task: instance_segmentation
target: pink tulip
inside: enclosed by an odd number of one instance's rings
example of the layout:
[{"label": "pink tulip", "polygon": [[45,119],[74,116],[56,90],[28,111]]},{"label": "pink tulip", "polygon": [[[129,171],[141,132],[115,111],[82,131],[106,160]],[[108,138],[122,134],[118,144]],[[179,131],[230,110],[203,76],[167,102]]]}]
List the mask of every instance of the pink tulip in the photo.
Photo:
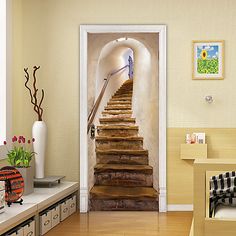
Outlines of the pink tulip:
[{"label": "pink tulip", "polygon": [[7,142],[5,140],[4,143],[3,141],[4,145],[7,145]]},{"label": "pink tulip", "polygon": [[35,138],[34,139],[33,137],[32,142],[35,142]]},{"label": "pink tulip", "polygon": [[16,142],[17,141],[17,137],[15,135],[12,139],[12,142]]}]

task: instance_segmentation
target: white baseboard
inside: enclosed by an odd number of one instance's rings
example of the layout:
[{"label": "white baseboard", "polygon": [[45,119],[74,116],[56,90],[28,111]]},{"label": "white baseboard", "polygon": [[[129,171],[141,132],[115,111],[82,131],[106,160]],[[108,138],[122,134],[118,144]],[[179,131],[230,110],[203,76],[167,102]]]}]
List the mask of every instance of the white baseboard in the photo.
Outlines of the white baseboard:
[{"label": "white baseboard", "polygon": [[191,204],[170,204],[168,205],[167,206],[167,210],[170,211],[193,211],[193,205]]},{"label": "white baseboard", "polygon": [[88,211],[88,190],[85,188],[80,188],[80,213],[87,213]]}]

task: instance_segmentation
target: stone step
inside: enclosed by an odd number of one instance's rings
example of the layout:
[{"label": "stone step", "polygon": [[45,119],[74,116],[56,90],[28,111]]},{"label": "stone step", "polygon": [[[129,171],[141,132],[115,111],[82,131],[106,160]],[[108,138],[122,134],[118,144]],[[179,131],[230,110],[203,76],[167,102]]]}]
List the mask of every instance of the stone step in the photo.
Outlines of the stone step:
[{"label": "stone step", "polygon": [[122,85],[122,86],[126,86],[131,85],[133,84],[133,80],[131,80],[129,79],[125,81]]},{"label": "stone step", "polygon": [[112,118],[119,117],[130,118],[131,116],[131,114],[125,114],[127,113],[121,114],[108,114],[104,112],[103,117],[104,118]]},{"label": "stone step", "polygon": [[131,110],[132,107],[129,105],[125,105],[127,104],[123,105],[109,105],[105,107],[105,110]]},{"label": "stone step", "polygon": [[128,83],[130,84],[125,83],[127,84],[122,84],[120,88],[127,87],[131,87],[132,88],[133,87],[133,83]]},{"label": "stone step", "polygon": [[132,88],[133,87],[133,83],[126,83],[122,84],[123,85],[119,88],[127,88],[131,87]]},{"label": "stone step", "polygon": [[133,83],[124,83],[126,84],[121,84],[123,85],[119,88],[132,88],[133,87]]},{"label": "stone step", "polygon": [[130,105],[131,106],[132,105],[131,101],[111,101],[113,102],[108,102],[107,105]]},{"label": "stone step", "polygon": [[110,102],[117,101],[130,101],[131,102],[132,101],[132,97],[120,97],[118,98],[112,98],[111,97]]},{"label": "stone step", "polygon": [[131,91],[132,93],[133,89],[133,86],[124,86],[126,87],[121,87],[116,91]]},{"label": "stone step", "polygon": [[126,94],[127,95],[131,95],[134,93],[132,91],[126,90],[120,90],[116,91],[114,95],[121,95]]},{"label": "stone step", "polygon": [[96,148],[101,149],[123,149],[127,150],[128,149],[135,150],[139,150],[143,149],[143,138],[141,137],[110,137],[102,136],[98,136],[95,138]]},{"label": "stone step", "polygon": [[108,111],[103,111],[102,114],[104,117],[131,117],[132,113],[131,109],[130,111],[123,110],[125,111],[117,110],[110,110]]},{"label": "stone step", "polygon": [[102,114],[109,114],[113,115],[126,114],[132,114],[132,111],[130,110],[109,110],[107,111],[103,111]]},{"label": "stone step", "polygon": [[133,89],[131,88],[122,88],[118,89],[115,93],[115,94],[119,93],[123,93],[121,94],[126,93],[131,93],[132,94],[133,93]]},{"label": "stone step", "polygon": [[135,118],[131,118],[119,117],[109,117],[107,118],[100,118],[99,120],[101,125],[102,124],[111,124],[109,125],[117,124],[126,125],[135,124]]},{"label": "stone step", "polygon": [[90,191],[90,210],[93,211],[133,211],[158,211],[158,192],[154,188],[150,187],[129,187],[107,186],[94,186]]},{"label": "stone step", "polygon": [[127,79],[123,84],[133,83],[133,80],[131,79]]},{"label": "stone step", "polygon": [[97,126],[97,129],[98,135],[105,136],[117,136],[122,137],[133,136],[137,136],[138,134],[138,127],[133,125],[134,126],[122,125],[107,125],[103,126]]},{"label": "stone step", "polygon": [[120,88],[127,87],[133,87],[133,83],[126,83],[122,84]]},{"label": "stone step", "polygon": [[94,168],[95,185],[116,186],[147,186],[152,187],[153,185],[153,170],[151,166],[147,165],[138,165],[116,164],[97,164]]},{"label": "stone step", "polygon": [[132,94],[122,94],[120,95],[113,95],[112,98],[132,98]]},{"label": "stone step", "polygon": [[106,150],[102,149],[96,149],[96,155],[97,163],[100,164],[126,164],[143,165],[147,165],[148,163],[148,151],[146,150],[133,150],[113,149]]}]

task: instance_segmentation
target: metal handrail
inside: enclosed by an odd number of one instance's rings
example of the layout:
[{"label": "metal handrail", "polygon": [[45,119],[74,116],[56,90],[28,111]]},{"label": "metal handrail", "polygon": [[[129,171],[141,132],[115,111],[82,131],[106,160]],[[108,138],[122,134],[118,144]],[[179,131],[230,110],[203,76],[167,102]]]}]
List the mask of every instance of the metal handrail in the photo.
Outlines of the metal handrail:
[{"label": "metal handrail", "polygon": [[107,86],[109,82],[111,77],[116,74],[128,67],[130,66],[128,64],[119,69],[113,72],[108,74],[107,76],[108,77],[104,79],[105,81],[100,93],[96,100],[96,101],[93,106],[90,112],[87,120],[88,122],[87,129],[87,133],[89,132],[89,128],[90,130],[92,124],[97,111],[103,96],[105,92]]}]

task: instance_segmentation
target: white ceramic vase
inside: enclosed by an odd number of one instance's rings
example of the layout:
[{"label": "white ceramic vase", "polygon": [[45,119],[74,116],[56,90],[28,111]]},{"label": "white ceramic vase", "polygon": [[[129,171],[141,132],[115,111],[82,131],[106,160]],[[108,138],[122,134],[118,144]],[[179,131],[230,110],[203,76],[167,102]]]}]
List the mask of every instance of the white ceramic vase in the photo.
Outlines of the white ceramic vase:
[{"label": "white ceramic vase", "polygon": [[47,129],[46,125],[44,121],[35,121],[32,128],[32,136],[35,140],[33,144],[34,152],[36,153],[35,156],[35,178],[44,178],[44,172],[45,154],[46,145],[47,133]]}]

